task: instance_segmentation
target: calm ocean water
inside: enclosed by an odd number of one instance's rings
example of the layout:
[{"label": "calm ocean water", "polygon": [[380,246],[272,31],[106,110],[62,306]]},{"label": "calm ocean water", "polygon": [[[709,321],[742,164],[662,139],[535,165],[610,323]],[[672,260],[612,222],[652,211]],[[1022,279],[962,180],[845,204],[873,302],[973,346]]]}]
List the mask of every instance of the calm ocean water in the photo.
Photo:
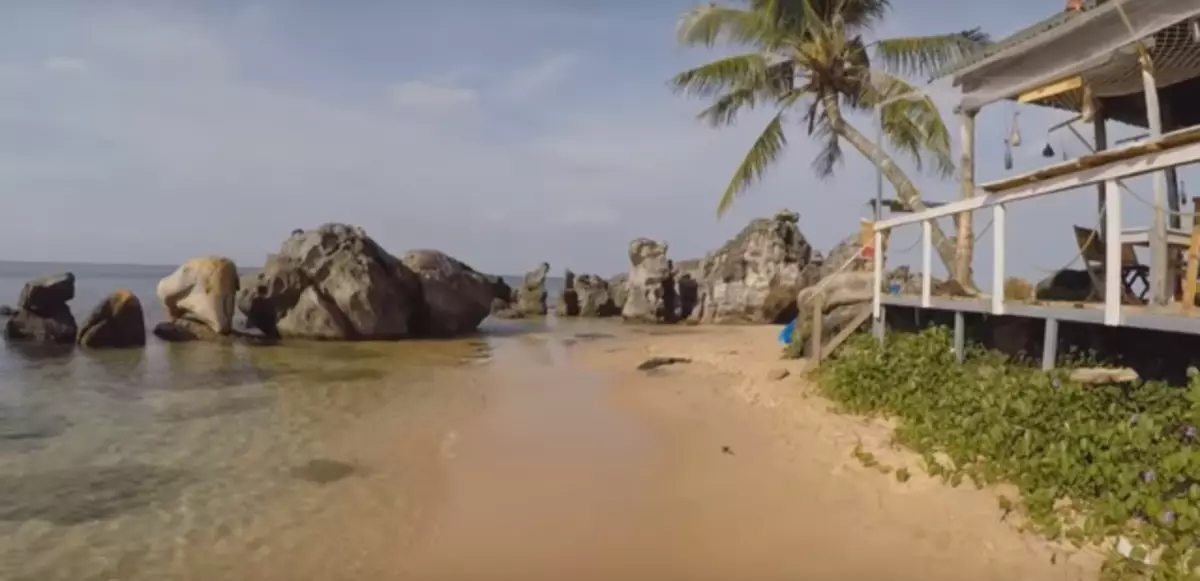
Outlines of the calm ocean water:
[{"label": "calm ocean water", "polygon": [[[280,551],[293,531],[301,531],[347,494],[362,494],[361,504],[381,503],[380,510],[418,510],[420,493],[437,488],[431,472],[372,473],[360,459],[377,454],[423,467],[433,446],[421,438],[440,437],[449,422],[479,403],[490,352],[506,337],[543,329],[551,322],[486,321],[481,335],[460,340],[349,344],[294,344],[269,348],[207,344],[168,345],[151,338],[146,349],[110,351],[50,350],[5,343],[0,353],[0,578],[11,580],[205,579],[238,578],[236,573],[222,572],[220,554],[243,564],[252,552]],[[14,304],[26,279],[68,270],[77,276],[77,293],[71,307],[78,320],[113,289],[129,288],[142,299],[150,326],[162,318],[153,289],[174,267],[0,262],[0,304]],[[412,427],[400,441],[377,442],[355,436],[381,418]],[[330,482],[356,478],[354,486],[330,486]]]}]

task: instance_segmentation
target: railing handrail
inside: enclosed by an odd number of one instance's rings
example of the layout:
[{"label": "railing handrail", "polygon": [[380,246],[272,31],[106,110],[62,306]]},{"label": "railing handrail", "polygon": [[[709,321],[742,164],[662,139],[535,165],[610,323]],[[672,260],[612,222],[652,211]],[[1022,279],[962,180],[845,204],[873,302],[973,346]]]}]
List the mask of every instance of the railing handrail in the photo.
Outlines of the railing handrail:
[{"label": "railing handrail", "polygon": [[[1105,164],[1046,179],[1042,181],[1023,186],[1018,186],[1002,193],[985,193],[979,189],[980,194],[968,199],[960,200],[921,212],[902,215],[876,222],[874,227],[878,230],[889,230],[898,226],[917,223],[988,207],[1057,193],[1099,183],[1120,180],[1183,165],[1200,162],[1200,142],[1194,142],[1169,149],[1154,151],[1135,157],[1124,159],[1117,159]],[[1132,144],[1129,148],[1144,148],[1154,145],[1150,143]],[[1106,150],[1102,155],[1110,156],[1119,150]]]}]

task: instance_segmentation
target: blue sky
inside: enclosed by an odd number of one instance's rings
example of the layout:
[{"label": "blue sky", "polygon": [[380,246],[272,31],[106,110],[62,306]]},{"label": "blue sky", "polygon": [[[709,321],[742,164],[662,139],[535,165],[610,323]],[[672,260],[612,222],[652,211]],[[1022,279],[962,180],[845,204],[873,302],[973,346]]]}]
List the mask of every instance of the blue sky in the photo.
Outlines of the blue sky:
[{"label": "blue sky", "polygon": [[[800,212],[802,231],[821,250],[854,231],[874,190],[874,170],[851,151],[836,179],[818,182],[808,169],[815,149],[796,128],[785,162],[718,222],[715,201],[767,114],[745,115],[737,128],[715,131],[693,119],[703,103],[672,95],[664,83],[673,73],[720,53],[675,48],[674,23],[695,1],[474,0],[329,2],[316,0],[106,1],[7,2],[0,10],[0,192],[0,259],[120,262],[172,264],[200,254],[221,254],[256,265],[292,230],[335,220],[359,224],[393,252],[422,247],[440,248],[486,271],[518,272],[546,259],[553,267],[607,273],[626,269],[626,243],[638,235],[667,240],[674,258],[697,257],[720,245],[751,219],[786,207]],[[894,0],[895,11],[879,35],[934,33],[978,26],[1000,37],[1061,9],[1058,0],[961,1]],[[1094,197],[1083,194],[1024,204],[1010,211],[1013,271],[1037,279],[1026,263],[1053,269],[1071,258],[1070,224],[1095,222]],[[1001,145],[1013,107],[996,104],[980,115],[980,180],[1003,176]],[[1020,123],[1027,145],[1017,152],[1017,172],[1040,166],[1044,131],[1061,114],[1023,108]],[[927,199],[956,198],[956,182],[920,178]],[[930,89],[949,115],[954,92],[942,84]],[[1082,151],[1065,132],[1052,143],[1076,156]],[[1132,202],[1126,216],[1131,223],[1148,214]],[[907,246],[915,231],[897,233],[896,247]],[[917,261],[916,250],[896,259]],[[1148,199],[1149,185],[1134,185]]]}]

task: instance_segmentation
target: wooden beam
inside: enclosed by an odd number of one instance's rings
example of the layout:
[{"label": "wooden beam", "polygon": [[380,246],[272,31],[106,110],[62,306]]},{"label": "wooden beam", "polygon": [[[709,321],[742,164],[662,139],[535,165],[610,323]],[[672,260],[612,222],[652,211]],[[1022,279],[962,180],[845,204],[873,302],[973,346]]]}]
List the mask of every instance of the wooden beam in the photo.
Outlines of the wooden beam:
[{"label": "wooden beam", "polygon": [[[882,293],[883,275],[882,260],[873,260],[873,315],[876,321],[880,321],[882,316]],[[874,246],[877,248],[882,246],[883,242],[883,231],[876,226],[874,232]]]},{"label": "wooden beam", "polygon": [[1053,318],[1047,318],[1045,322],[1043,342],[1042,367],[1043,371],[1049,371],[1055,368],[1057,357],[1058,329],[1058,320]]},{"label": "wooden beam", "polygon": [[[1166,236],[1167,221],[1165,212],[1166,192],[1166,175],[1160,172],[1153,176],[1154,192],[1154,212],[1152,218],[1152,235],[1150,241],[1151,260],[1150,269],[1150,304],[1162,306],[1168,304],[1173,292],[1170,273],[1169,252]],[[1158,90],[1151,63],[1144,55],[1140,60],[1148,127],[1152,140],[1162,136],[1162,121],[1159,107]]]},{"label": "wooden beam", "polygon": [[922,236],[921,240],[922,248],[922,276],[921,297],[923,307],[928,308],[931,306],[932,268],[932,221],[926,221],[922,223]]},{"label": "wooden beam", "polygon": [[[1031,180],[1026,184],[1018,184],[1003,190],[949,203],[941,207],[917,213],[907,214],[883,220],[875,224],[876,230],[889,230],[895,227],[953,215],[963,212],[1057,193],[1103,182],[1130,178],[1161,170],[1167,167],[1191,164],[1200,161],[1200,126],[1165,136],[1159,141],[1148,143],[1140,143],[1118,149],[1112,149],[1090,157],[1107,158],[1103,164],[1075,168],[1044,179]],[[1133,147],[1141,147],[1137,152],[1124,151]]]},{"label": "wooden beam", "polygon": [[1118,233],[1105,239],[1105,269],[1104,324],[1111,326],[1120,325],[1121,313],[1121,304],[1123,297],[1123,284],[1121,268],[1122,262],[1122,247],[1119,234],[1122,228],[1121,193],[1115,181],[1108,183],[1106,190],[1106,227],[1108,231]]},{"label": "wooden beam", "polygon": [[993,205],[993,221],[992,225],[993,239],[993,287],[991,300],[992,306],[992,314],[1001,315],[1005,313],[1005,281],[1006,219],[1006,208],[1004,204]]},{"label": "wooden beam", "polygon": [[860,327],[870,318],[872,314],[870,308],[863,308],[827,345],[823,349],[823,358],[827,358],[831,355]]},{"label": "wooden beam", "polygon": [[961,363],[965,361],[965,316],[963,312],[956,310],[954,313],[954,331],[953,348],[958,362]]},{"label": "wooden beam", "polygon": [[810,348],[810,359],[814,368],[819,368],[821,363],[823,347],[822,346],[823,340],[822,336],[823,322],[824,296],[822,292],[816,292],[812,298],[812,318],[809,350]]},{"label": "wooden beam", "polygon": [[[1187,253],[1186,273],[1183,286],[1182,308],[1186,311],[1194,311],[1196,307],[1197,279],[1200,274],[1200,214],[1194,214],[1189,247]],[[1198,200],[1194,200],[1193,204]]]},{"label": "wooden beam", "polygon": [[[1105,111],[1102,107],[1097,110],[1093,123],[1093,152],[1099,152],[1107,149],[1108,145],[1106,121]],[[1106,182],[1101,181],[1097,183],[1097,207],[1099,214],[1099,233],[1102,240],[1107,237],[1104,213],[1105,209],[1106,189]]]},{"label": "wooden beam", "polygon": [[1041,87],[1020,94],[1017,98],[1017,103],[1029,103],[1041,100],[1067,92],[1079,89],[1083,86],[1082,77],[1076,76],[1050,83]]}]

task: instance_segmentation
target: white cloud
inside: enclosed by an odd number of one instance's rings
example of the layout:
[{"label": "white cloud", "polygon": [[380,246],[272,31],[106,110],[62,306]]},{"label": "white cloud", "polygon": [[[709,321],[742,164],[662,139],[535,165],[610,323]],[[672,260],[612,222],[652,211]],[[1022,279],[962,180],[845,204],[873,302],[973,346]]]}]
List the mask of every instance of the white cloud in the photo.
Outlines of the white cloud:
[{"label": "white cloud", "polygon": [[427,81],[408,81],[392,85],[389,89],[389,95],[394,104],[402,108],[423,110],[436,109],[452,109],[475,104],[479,98],[475,90],[467,87],[436,83]]},{"label": "white cloud", "polygon": [[59,73],[75,74],[86,72],[89,67],[87,61],[78,58],[64,57],[55,57],[46,60],[43,64],[44,68],[49,71]]},{"label": "white cloud", "polygon": [[504,78],[500,86],[500,94],[503,98],[514,101],[525,101],[537,96],[565,80],[581,60],[576,54],[564,53],[547,57],[529,66],[517,69]]}]

